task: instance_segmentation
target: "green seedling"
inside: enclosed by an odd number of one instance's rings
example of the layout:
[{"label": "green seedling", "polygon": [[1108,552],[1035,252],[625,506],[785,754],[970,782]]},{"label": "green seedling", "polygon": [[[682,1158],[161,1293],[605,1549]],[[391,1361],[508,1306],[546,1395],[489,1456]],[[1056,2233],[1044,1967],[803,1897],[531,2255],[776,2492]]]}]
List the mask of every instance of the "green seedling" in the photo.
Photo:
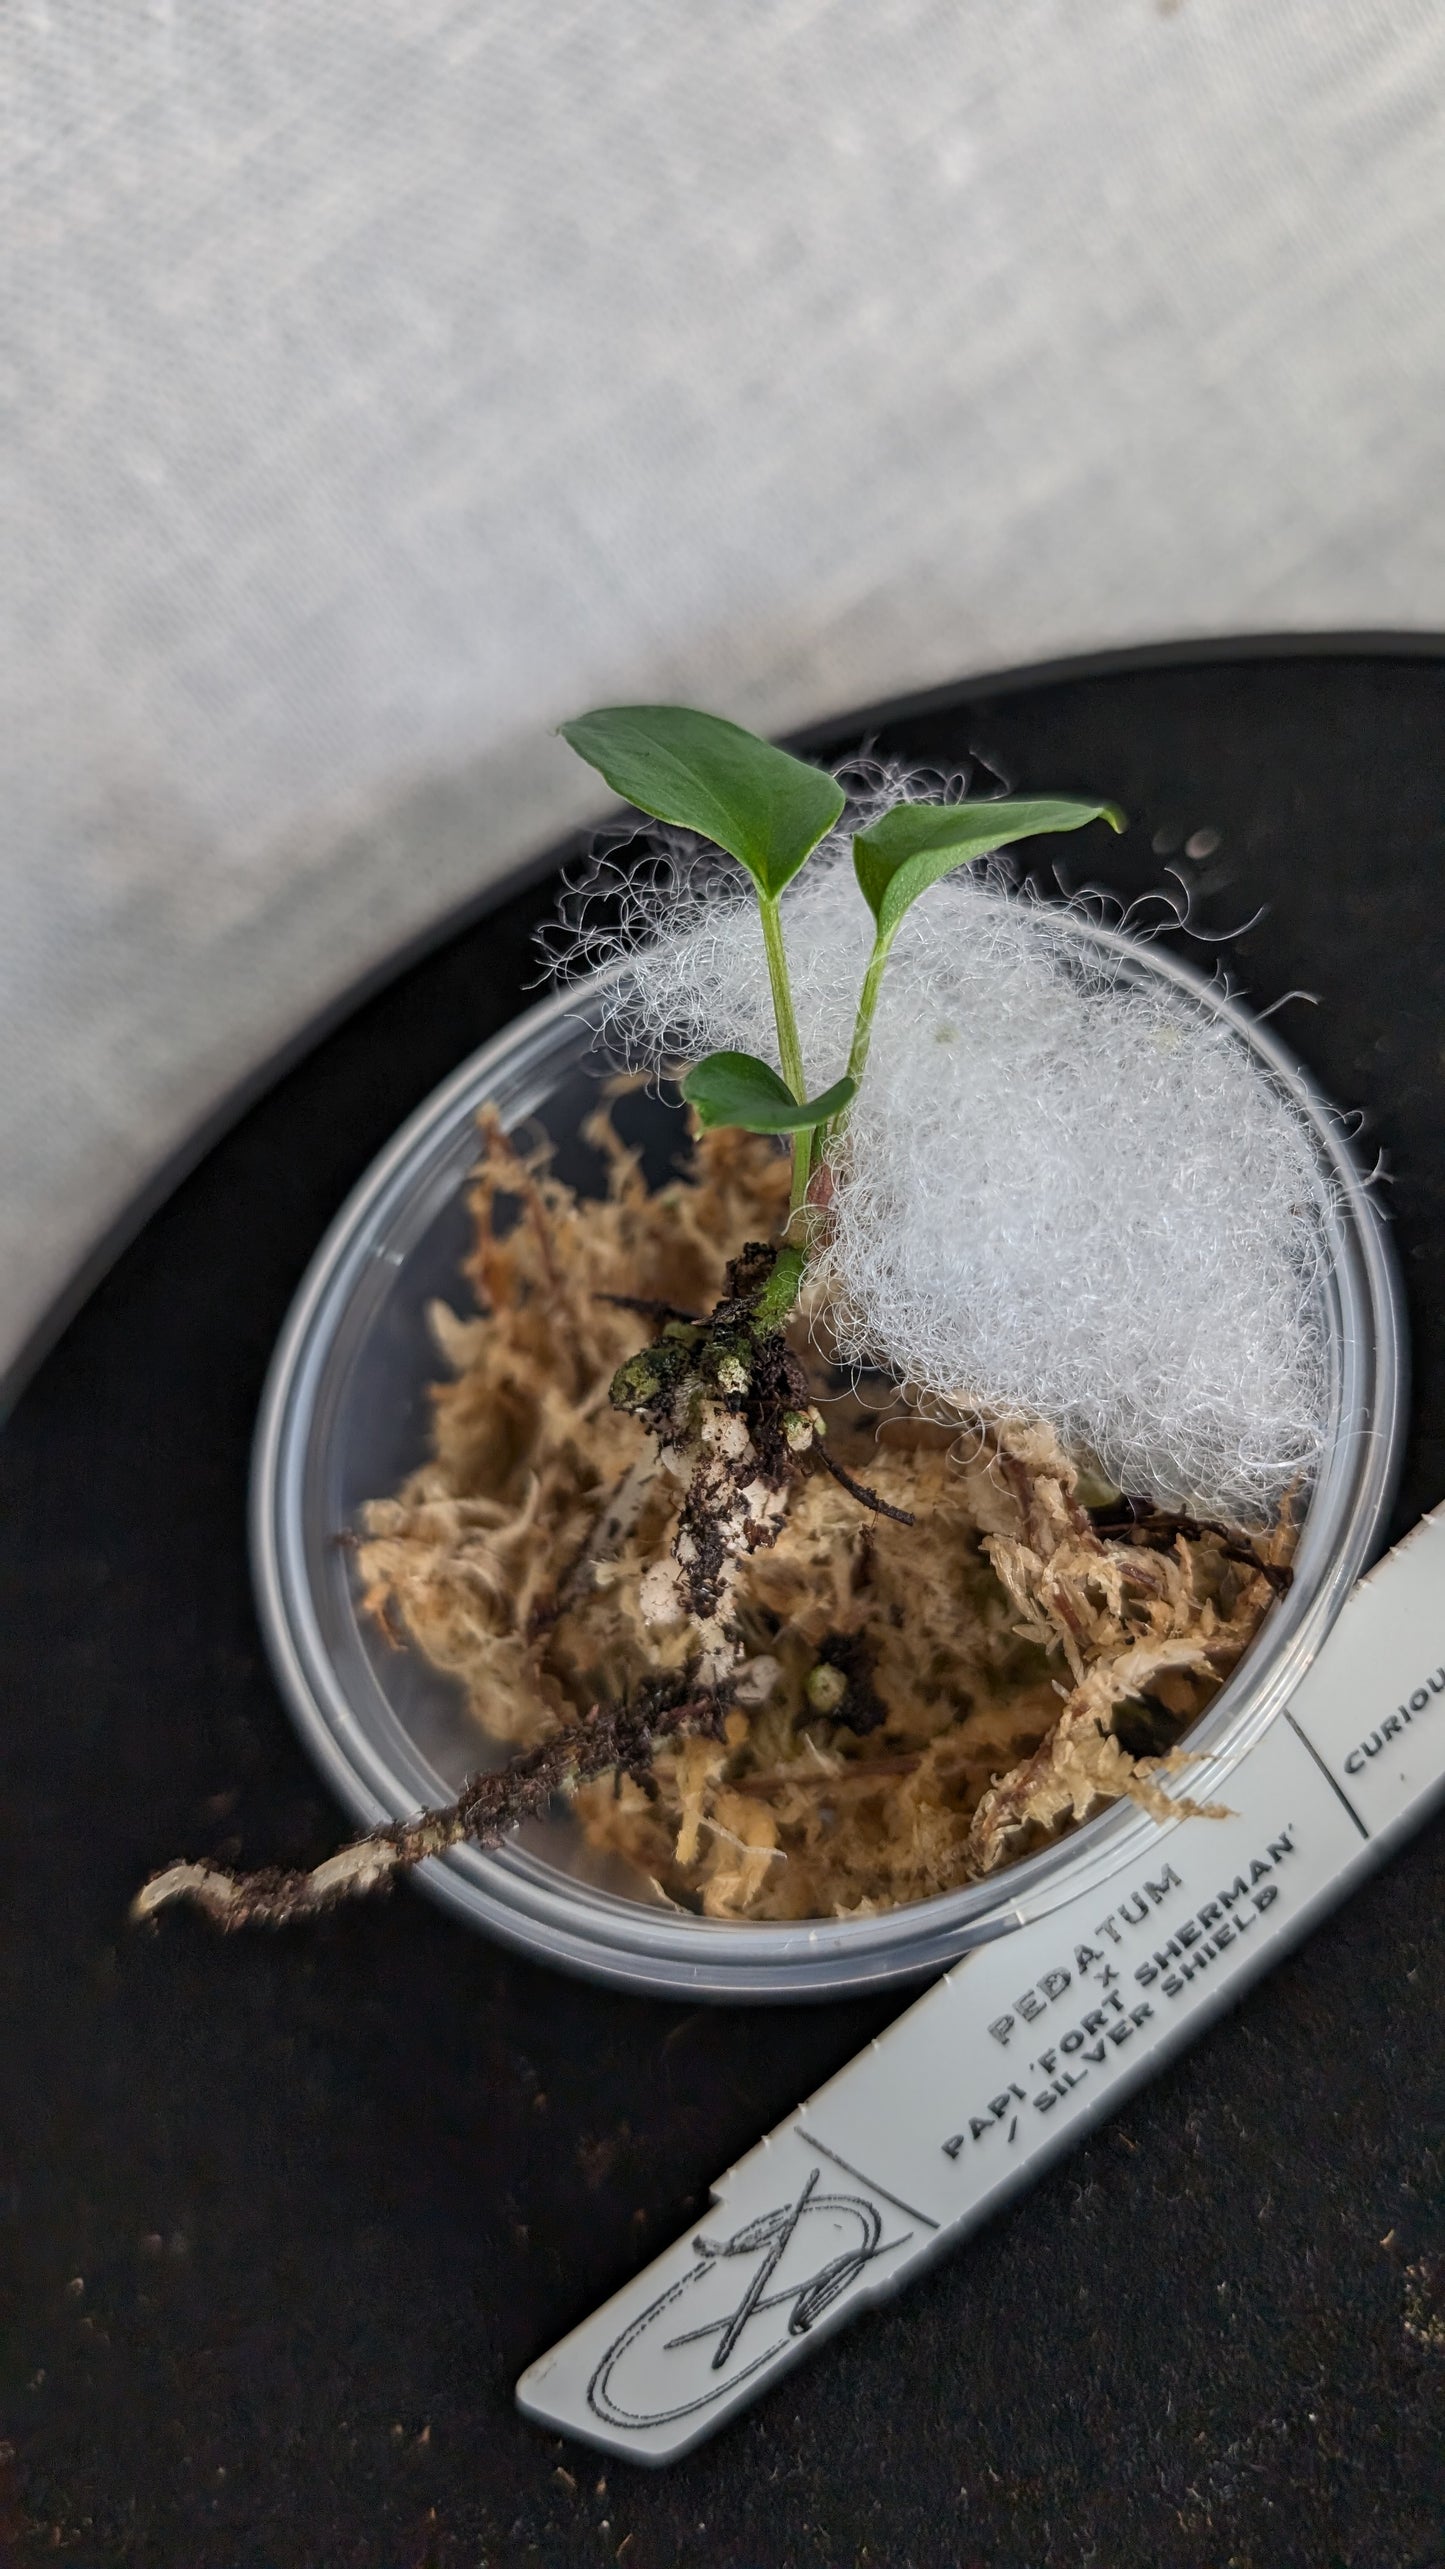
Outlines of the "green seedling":
[{"label": "green seedling", "polygon": [[561,726],[562,735],[620,796],[649,817],[690,829],[742,863],[757,892],[775,1018],[780,1071],[752,1054],[716,1052],[689,1070],[681,1086],[704,1126],[732,1125],[752,1132],[793,1135],[792,1217],[804,1209],[814,1171],[843,1130],[866,1065],[883,973],[899,927],[915,900],[949,871],[1031,836],[1077,829],[1101,817],[1118,831],[1124,822],[1115,806],[1060,797],[897,805],[853,839],[854,873],[874,922],[874,941],[861,990],[849,1056],[843,1075],[810,1099],[788,972],[780,909],[782,893],[841,818],[846,797],[833,777],[725,720],[678,706],[603,708]]}]

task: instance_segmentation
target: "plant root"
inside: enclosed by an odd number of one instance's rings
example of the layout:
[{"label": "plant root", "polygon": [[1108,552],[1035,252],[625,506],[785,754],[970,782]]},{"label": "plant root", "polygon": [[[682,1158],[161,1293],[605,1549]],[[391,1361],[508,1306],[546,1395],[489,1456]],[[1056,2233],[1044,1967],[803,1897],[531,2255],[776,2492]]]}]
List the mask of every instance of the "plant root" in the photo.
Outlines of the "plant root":
[{"label": "plant root", "polygon": [[844,1489],[860,1504],[872,1512],[910,1528],[918,1522],[915,1514],[884,1499],[850,1473],[829,1454],[825,1445],[819,1441],[813,1449],[817,1460]]},{"label": "plant root", "polygon": [[751,1241],[727,1266],[725,1294],[705,1322],[668,1319],[653,1344],[619,1366],[609,1391],[613,1407],[637,1417],[656,1439],[658,1467],[685,1490],[669,1560],[657,1562],[642,1583],[645,1621],[665,1628],[691,1618],[695,1625],[701,1679],[714,1688],[726,1681],[741,1654],[731,1606],[740,1563],[778,1540],[798,1465],[824,1431],[803,1368],[782,1334],[803,1267],[799,1253]]},{"label": "plant root", "polygon": [[515,1756],[504,1768],[470,1778],[452,1803],[374,1832],[348,1845],[309,1871],[266,1868],[238,1875],[205,1861],[178,1861],[153,1877],[131,1903],[130,1918],[141,1924],[180,1900],[198,1907],[227,1932],[250,1925],[278,1927],[316,1916],[345,1902],[387,1888],[396,1876],[463,1843],[494,1847],[524,1819],[542,1815],[553,1799],[611,1771],[639,1782],[648,1776],[656,1741],[686,1735],[719,1738],[725,1709],[715,1695],[688,1691],[680,1701],[660,1700],[654,1696],[630,1706],[593,1709],[580,1725]]},{"label": "plant root", "polygon": [[1196,1518],[1184,1512],[1158,1509],[1149,1502],[1123,1497],[1117,1506],[1093,1514],[1093,1531],[1102,1538],[1122,1539],[1145,1548],[1168,1549],[1181,1537],[1193,1542],[1207,1538],[1215,1543],[1223,1556],[1263,1576],[1275,1598],[1287,1593],[1294,1579],[1291,1564],[1269,1559],[1266,1546],[1214,1520]]}]

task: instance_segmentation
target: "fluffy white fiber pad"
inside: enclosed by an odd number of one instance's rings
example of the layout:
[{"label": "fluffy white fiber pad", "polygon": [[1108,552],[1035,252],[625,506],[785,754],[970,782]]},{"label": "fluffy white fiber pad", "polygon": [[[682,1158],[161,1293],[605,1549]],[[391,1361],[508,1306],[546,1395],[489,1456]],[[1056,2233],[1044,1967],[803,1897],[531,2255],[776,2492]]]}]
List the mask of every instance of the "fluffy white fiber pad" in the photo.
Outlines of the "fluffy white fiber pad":
[{"label": "fluffy white fiber pad", "polygon": [[[1159,975],[1137,976],[1090,937],[1078,914],[1017,897],[975,872],[949,878],[926,894],[903,923],[885,981],[866,1078],[838,1161],[826,1266],[841,1352],[967,1409],[1040,1414],[1128,1491],[1206,1514],[1257,1520],[1312,1468],[1325,1432],[1328,1385],[1317,1288],[1326,1259],[1326,1186],[1307,1126],[1255,1056],[1209,1009]],[[761,934],[746,888],[713,874],[653,902],[618,1023],[632,1057],[652,1065],[731,1046],[777,1059]],[[818,1091],[843,1069],[871,928],[844,846],[816,857],[784,900],[785,931],[810,1088]]]}]

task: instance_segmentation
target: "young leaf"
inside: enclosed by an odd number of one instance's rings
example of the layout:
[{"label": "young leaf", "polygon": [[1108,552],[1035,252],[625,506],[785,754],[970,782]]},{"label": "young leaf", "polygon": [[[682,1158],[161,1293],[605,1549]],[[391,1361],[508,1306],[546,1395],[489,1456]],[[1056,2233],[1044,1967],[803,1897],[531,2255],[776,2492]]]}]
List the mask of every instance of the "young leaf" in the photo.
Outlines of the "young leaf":
[{"label": "young leaf", "polygon": [[736,1051],[720,1051],[709,1056],[689,1070],[681,1083],[683,1096],[694,1108],[704,1129],[727,1125],[756,1133],[779,1134],[806,1131],[842,1112],[853,1098],[857,1082],[846,1076],[813,1101],[799,1103],[775,1070],[760,1058]]},{"label": "young leaf", "polygon": [[558,727],[571,747],[598,770],[617,794],[652,817],[694,830],[728,851],[747,868],[764,897],[777,897],[840,816],[846,796],[833,778],[724,719],[676,706],[631,706],[600,709]]},{"label": "young leaf", "polygon": [[877,923],[880,938],[890,938],[914,899],[954,867],[1029,836],[1075,829],[1102,817],[1116,830],[1123,829],[1123,817],[1114,806],[1053,797],[1049,799],[1009,799],[948,805],[899,803],[853,840],[856,877]]}]

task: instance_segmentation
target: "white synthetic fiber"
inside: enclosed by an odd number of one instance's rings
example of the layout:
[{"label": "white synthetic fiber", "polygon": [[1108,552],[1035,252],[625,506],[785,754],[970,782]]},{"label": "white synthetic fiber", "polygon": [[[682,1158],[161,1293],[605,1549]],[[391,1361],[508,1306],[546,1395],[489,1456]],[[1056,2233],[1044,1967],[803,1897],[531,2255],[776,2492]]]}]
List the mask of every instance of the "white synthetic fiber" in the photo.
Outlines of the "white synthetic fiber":
[{"label": "white synthetic fiber", "polygon": [[[1098,945],[1078,912],[1011,893],[999,872],[955,875],[926,893],[902,925],[885,980],[867,1072],[836,1167],[831,1236],[822,1254],[841,1354],[970,1411],[1042,1415],[1127,1491],[1206,1514],[1257,1522],[1312,1470],[1326,1430],[1329,1388],[1319,1289],[1326,1262],[1327,1181],[1305,1120],[1250,1049],[1193,995]],[[764,956],[752,896],[738,875],[675,869],[665,887],[637,897],[624,939],[635,960],[613,1021],[632,1058],[652,1066],[732,1046],[778,1060]],[[785,933],[809,1083],[815,1093],[840,1073],[872,927],[842,838],[808,866],[784,901]]]}]

